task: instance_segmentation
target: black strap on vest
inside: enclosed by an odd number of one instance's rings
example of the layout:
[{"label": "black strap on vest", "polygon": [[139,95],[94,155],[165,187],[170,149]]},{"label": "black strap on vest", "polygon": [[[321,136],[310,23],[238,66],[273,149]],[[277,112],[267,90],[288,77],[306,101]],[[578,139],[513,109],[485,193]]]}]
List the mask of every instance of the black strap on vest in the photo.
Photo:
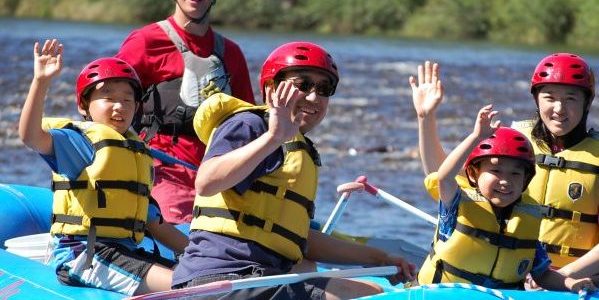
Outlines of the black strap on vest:
[{"label": "black strap on vest", "polygon": [[283,143],[283,149],[285,153],[300,150],[305,150],[309,155],[312,159],[315,165],[319,167],[321,166],[321,161],[320,156],[313,144],[313,142],[304,136],[306,143],[299,141],[289,142]]},{"label": "black strap on vest", "polygon": [[447,272],[455,276],[465,279],[473,284],[483,286],[488,288],[511,289],[521,289],[523,284],[522,282],[507,283],[501,280],[495,279],[491,277],[485,275],[472,273],[458,268],[442,260],[438,260],[436,264],[436,268],[435,273],[433,279],[433,283],[441,283],[442,272],[446,271]]},{"label": "black strap on vest", "polygon": [[461,223],[457,223],[455,229],[456,230],[464,234],[480,239],[484,240],[493,245],[501,248],[514,249],[536,249],[537,240],[530,240],[520,239],[476,228]]},{"label": "black strap on vest", "polygon": [[550,219],[557,218],[568,220],[575,222],[582,222],[596,224],[599,216],[598,215],[584,214],[586,213],[575,212],[568,210],[560,209],[545,205],[541,205],[540,208],[542,214],[544,218]]},{"label": "black strap on vest", "polygon": [[[91,190],[97,190],[98,208],[106,208],[106,199],[103,189],[122,189],[145,197],[149,195],[150,191],[148,185],[133,181],[120,181],[98,180],[95,184],[94,188],[89,188]],[[86,181],[53,181],[51,187],[53,191],[60,190],[88,189],[88,182]]]},{"label": "black strap on vest", "polygon": [[[146,223],[143,221],[132,219],[101,218],[90,218],[90,227],[87,236],[86,261],[84,267],[85,268],[91,268],[91,264],[93,259],[95,243],[97,235],[96,230],[96,226],[103,226],[124,228],[125,229],[132,232],[132,237],[133,239],[136,232],[144,232],[146,228]],[[52,224],[56,222],[77,225],[82,225],[83,218],[80,216],[75,216],[60,214],[53,214],[51,220]]]},{"label": "black strap on vest", "polygon": [[93,144],[94,149],[97,151],[105,147],[115,147],[124,148],[134,152],[150,155],[150,151],[143,142],[139,141],[131,140],[126,140],[106,139]]},{"label": "black strap on vest", "polygon": [[562,252],[563,246],[545,243],[542,243],[543,248],[544,247],[547,252],[561,255],[565,253],[567,256],[572,257],[580,257],[587,253],[589,250],[585,249],[575,248],[565,248]]},{"label": "black strap on vest", "polygon": [[[297,193],[290,190],[285,190],[284,198],[292,201],[297,203],[305,208],[311,220],[314,216],[315,207],[314,202],[303,196]],[[277,195],[278,190],[278,186],[271,185],[261,181],[257,180],[257,181],[253,182],[249,188],[252,191],[258,193],[262,192],[267,193],[273,195]]]},{"label": "black strap on vest", "polygon": [[[265,231],[275,233],[296,244],[304,254],[306,247],[306,239],[305,239],[293,232],[275,223],[269,224],[265,220],[253,215],[243,214],[241,212],[229,209],[209,207],[204,207],[194,206],[193,211],[193,217],[196,218],[200,216],[215,217],[223,218],[233,220],[237,222],[242,221],[245,225],[254,226],[261,228]],[[267,225],[273,225],[269,229]]]},{"label": "black strap on vest", "polygon": [[577,170],[591,173],[595,174],[599,174],[599,166],[582,162],[565,160],[563,157],[548,155],[540,154],[535,156],[536,164],[541,166],[545,166],[550,168],[554,168],[563,169],[561,168]]}]

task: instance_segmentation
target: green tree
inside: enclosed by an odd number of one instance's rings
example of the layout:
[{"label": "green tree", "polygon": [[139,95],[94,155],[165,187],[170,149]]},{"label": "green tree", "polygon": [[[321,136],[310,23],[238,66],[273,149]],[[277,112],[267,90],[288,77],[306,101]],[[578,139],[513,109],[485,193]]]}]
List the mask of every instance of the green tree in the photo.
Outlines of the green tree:
[{"label": "green tree", "polygon": [[405,25],[403,32],[407,36],[423,38],[466,39],[482,39],[487,36],[489,28],[489,24],[488,20],[491,6],[489,1],[471,0],[462,0],[458,1],[450,0],[428,0],[425,5],[418,9]]},{"label": "green tree", "polygon": [[576,4],[576,13],[574,27],[567,39],[568,43],[578,46],[589,46],[596,49],[599,48],[599,18],[596,17],[599,15],[599,6],[597,0],[584,0],[575,2]]},{"label": "green tree", "polygon": [[491,28],[489,37],[493,40],[500,41],[505,41],[515,43],[535,44],[548,43],[560,43],[565,41],[568,34],[573,29],[574,19],[574,12],[572,1],[564,0],[530,0],[526,1],[518,0],[493,0],[493,13],[490,18]]}]

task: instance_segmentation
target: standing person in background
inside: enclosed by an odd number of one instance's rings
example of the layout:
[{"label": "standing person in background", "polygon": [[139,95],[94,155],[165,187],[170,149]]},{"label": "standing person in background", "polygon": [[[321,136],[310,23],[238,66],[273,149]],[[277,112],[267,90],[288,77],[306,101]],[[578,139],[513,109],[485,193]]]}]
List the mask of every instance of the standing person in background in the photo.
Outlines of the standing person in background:
[{"label": "standing person in background", "polygon": [[[200,92],[205,86],[214,85],[220,90],[250,103],[254,103],[254,99],[245,58],[237,44],[212,30],[209,20],[209,13],[216,0],[175,0],[175,13],[165,20],[148,25],[131,33],[125,40],[116,56],[132,65],[139,75],[143,87],[147,92],[143,110],[143,116],[133,124],[150,146],[198,167],[205,151],[205,145],[201,143],[193,130],[192,121],[197,107],[203,98]],[[158,202],[166,221],[172,223],[187,223],[191,221],[193,201],[195,194],[194,183],[196,172],[177,164],[168,164],[155,160],[156,177],[152,195]]]},{"label": "standing person in background", "polygon": [[[531,198],[542,206],[543,216],[539,238],[550,256],[553,267],[560,268],[582,256],[599,243],[599,225],[597,221],[599,210],[599,135],[594,129],[587,130],[587,119],[594,96],[595,86],[594,75],[587,62],[579,56],[568,53],[556,53],[545,57],[537,64],[531,79],[531,92],[536,105],[537,119],[517,122],[512,126],[524,133],[532,142],[536,160],[536,174],[523,196],[525,200]],[[426,62],[424,67],[418,66],[418,83],[413,76],[409,78],[412,87],[414,106],[418,114],[420,137],[420,152],[425,174],[436,171],[446,156],[437,134],[436,121],[436,108],[442,99],[443,93],[437,64]],[[427,187],[433,196],[437,194],[435,176],[429,176],[426,181]]]}]

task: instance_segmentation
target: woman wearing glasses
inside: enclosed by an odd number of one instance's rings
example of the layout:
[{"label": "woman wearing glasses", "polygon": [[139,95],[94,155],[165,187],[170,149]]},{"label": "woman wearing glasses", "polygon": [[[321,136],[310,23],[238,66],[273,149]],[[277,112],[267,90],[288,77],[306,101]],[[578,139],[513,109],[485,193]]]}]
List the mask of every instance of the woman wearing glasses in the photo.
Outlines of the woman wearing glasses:
[{"label": "woman wearing glasses", "polygon": [[[320,46],[306,42],[291,42],[283,45],[273,51],[263,65],[260,82],[265,106],[255,106],[222,93],[216,93],[201,104],[194,120],[194,127],[199,138],[209,146],[196,178],[196,196],[189,244],[180,260],[173,277],[173,288],[180,288],[199,285],[210,282],[288,273],[295,264],[304,259],[337,263],[375,265],[397,265],[403,270],[391,278],[393,282],[412,279],[414,267],[401,258],[391,256],[377,249],[336,239],[309,228],[309,224],[314,212],[314,202],[318,180],[319,156],[311,141],[303,135],[318,125],[326,115],[329,99],[333,94],[339,78],[337,68],[331,56]],[[318,278],[295,284],[235,291],[225,297],[244,299],[317,299],[352,298],[381,292],[381,288],[376,284],[344,279],[330,279]]]}]

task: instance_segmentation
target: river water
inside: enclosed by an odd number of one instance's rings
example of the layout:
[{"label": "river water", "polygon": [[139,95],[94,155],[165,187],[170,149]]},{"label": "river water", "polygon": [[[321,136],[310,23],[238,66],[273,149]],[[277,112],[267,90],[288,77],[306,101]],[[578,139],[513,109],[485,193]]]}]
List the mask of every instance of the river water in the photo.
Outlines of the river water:
[{"label": "river water", "polygon": [[[309,40],[322,45],[331,52],[339,67],[341,78],[336,94],[331,100],[329,114],[323,123],[309,134],[319,148],[323,161],[318,194],[316,220],[324,222],[337,201],[336,186],[355,179],[358,175],[365,175],[371,183],[430,214],[436,214],[437,206],[425,193],[422,184],[423,178],[417,148],[417,127],[408,80],[409,75],[415,74],[417,65],[425,60],[440,62],[445,90],[445,99],[438,113],[441,138],[446,149],[451,149],[471,130],[474,118],[479,108],[488,103],[494,103],[504,124],[534,116],[535,107],[529,89],[530,76],[535,64],[548,52],[507,48],[495,45],[413,41],[357,37],[320,36],[303,33],[289,34],[222,30],[224,34],[237,42],[245,53],[249,65],[254,91],[257,93],[259,69],[267,54],[282,43],[295,40]],[[64,67],[60,77],[54,80],[46,102],[45,113],[50,116],[78,117],[74,103],[74,81],[83,65],[95,58],[114,55],[124,39],[133,27],[45,21],[0,19],[0,166],[0,183],[14,183],[49,187],[50,170],[37,154],[25,148],[18,138],[18,119],[32,76],[32,45],[36,40],[42,41],[48,38],[59,38],[64,45]],[[429,244],[433,228],[410,213],[367,194],[354,193],[337,228],[350,234],[385,237],[403,237],[422,245]],[[599,67],[599,57],[586,56],[592,66]],[[588,124],[597,128],[597,117]],[[590,116],[598,116],[596,104]]]}]

